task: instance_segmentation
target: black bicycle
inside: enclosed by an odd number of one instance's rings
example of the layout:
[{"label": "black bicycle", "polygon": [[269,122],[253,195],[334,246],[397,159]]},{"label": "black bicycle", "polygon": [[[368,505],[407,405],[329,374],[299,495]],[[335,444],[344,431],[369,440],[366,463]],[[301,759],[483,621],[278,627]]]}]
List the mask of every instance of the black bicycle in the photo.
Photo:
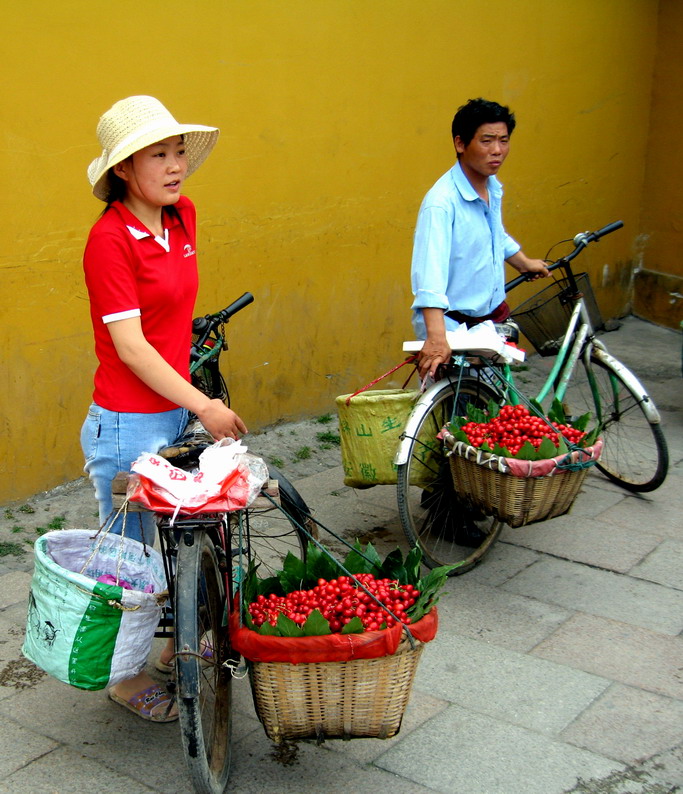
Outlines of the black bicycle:
[{"label": "black bicycle", "polygon": [[[228,783],[231,755],[231,682],[241,660],[231,646],[228,619],[238,599],[240,583],[251,561],[259,565],[262,573],[280,569],[288,552],[304,559],[309,537],[317,537],[317,531],[304,500],[283,474],[273,467],[268,467],[269,478],[258,497],[245,509],[232,512],[173,516],[156,513],[169,597],[156,637],[174,637],[174,678],[168,687],[176,695],[184,754],[195,790],[204,794],[222,794]],[[220,312],[194,319],[190,362],[192,383],[210,397],[230,404],[229,391],[219,369],[219,357],[226,348],[225,323],[254,299],[248,292]],[[193,470],[201,453],[214,441],[193,415],[181,438],[158,453],[180,468]]]}]

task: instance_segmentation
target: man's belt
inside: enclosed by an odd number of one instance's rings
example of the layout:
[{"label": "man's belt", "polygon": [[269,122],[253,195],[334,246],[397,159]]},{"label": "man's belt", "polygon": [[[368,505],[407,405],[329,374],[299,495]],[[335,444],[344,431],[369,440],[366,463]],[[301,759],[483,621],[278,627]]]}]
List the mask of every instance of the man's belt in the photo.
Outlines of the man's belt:
[{"label": "man's belt", "polygon": [[489,314],[484,316],[476,317],[464,314],[455,310],[450,310],[444,313],[446,316],[460,323],[465,323],[468,328],[485,321],[490,320],[496,323],[504,322],[510,315],[510,309],[507,303],[504,301]]}]

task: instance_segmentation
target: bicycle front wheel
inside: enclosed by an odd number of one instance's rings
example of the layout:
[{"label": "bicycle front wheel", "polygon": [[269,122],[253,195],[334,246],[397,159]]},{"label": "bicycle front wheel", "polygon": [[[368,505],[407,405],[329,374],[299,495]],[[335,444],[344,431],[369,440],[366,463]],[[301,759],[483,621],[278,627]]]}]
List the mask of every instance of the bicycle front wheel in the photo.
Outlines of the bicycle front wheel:
[{"label": "bicycle front wheel", "polygon": [[248,508],[242,512],[242,527],[243,537],[242,546],[247,556],[260,566],[260,577],[270,576],[282,568],[285,557],[290,553],[301,559],[305,559],[309,536],[317,537],[317,527],[304,500],[289,480],[275,467],[269,466],[269,477],[278,482],[279,506],[274,505],[265,497],[260,497]]},{"label": "bicycle front wheel", "polygon": [[234,654],[230,647],[224,582],[211,536],[205,529],[196,529],[180,538],[175,586],[175,643],[179,718],[184,755],[195,790],[201,794],[222,794],[226,787],[229,775],[231,752],[231,669],[223,664],[232,661]]},{"label": "bicycle front wheel", "polygon": [[451,575],[459,575],[472,569],[492,547],[500,533],[503,523],[493,518],[471,510],[459,498],[454,488],[449,462],[442,443],[436,436],[454,415],[465,415],[468,402],[483,409],[491,399],[499,402],[500,398],[493,389],[475,378],[464,378],[459,385],[457,399],[455,395],[455,385],[447,384],[435,394],[430,402],[413,410],[422,411],[409,442],[409,453],[404,464],[399,464],[397,472],[397,490],[399,514],[404,531],[410,545],[420,547],[426,566],[457,565]]},{"label": "bicycle front wheel", "polygon": [[668,451],[660,423],[650,423],[643,406],[645,401],[649,399],[645,393],[641,393],[631,384],[608,362],[603,362],[592,352],[589,362],[578,368],[570,381],[564,400],[565,414],[575,417],[591,412],[593,422],[602,425],[603,450],[597,466],[608,478],[630,491],[639,492],[649,492],[659,487],[665,479],[668,468]]}]

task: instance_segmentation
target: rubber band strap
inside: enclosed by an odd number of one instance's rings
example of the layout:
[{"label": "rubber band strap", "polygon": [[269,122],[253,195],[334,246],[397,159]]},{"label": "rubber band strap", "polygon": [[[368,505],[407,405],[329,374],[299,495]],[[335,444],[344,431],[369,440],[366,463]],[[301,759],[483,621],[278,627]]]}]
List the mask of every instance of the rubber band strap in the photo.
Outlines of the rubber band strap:
[{"label": "rubber band strap", "polygon": [[345,403],[348,407],[352,398],[367,390],[405,365],[413,362],[418,358],[417,354],[414,354],[385,373],[369,383],[346,398]]}]

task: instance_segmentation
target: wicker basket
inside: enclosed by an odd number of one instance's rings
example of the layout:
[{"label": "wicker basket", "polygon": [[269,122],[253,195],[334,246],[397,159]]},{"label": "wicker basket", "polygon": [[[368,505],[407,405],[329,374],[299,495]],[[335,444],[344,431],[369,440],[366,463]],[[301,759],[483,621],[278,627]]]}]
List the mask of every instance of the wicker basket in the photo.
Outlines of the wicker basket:
[{"label": "wicker basket", "polygon": [[403,639],[395,654],[371,659],[358,659],[349,661],[293,664],[276,662],[253,662],[250,671],[252,690],[256,711],[269,738],[274,741],[299,738],[350,738],[354,737],[389,738],[398,733],[424,643],[416,642],[413,649],[407,639]]},{"label": "wicker basket", "polygon": [[[555,355],[559,351],[574,305],[567,297],[566,293],[569,283],[565,277],[557,280],[512,311],[511,316],[518,324],[522,332],[541,356]],[[583,297],[594,330],[598,330],[604,325],[587,273],[575,275],[577,286]]]},{"label": "wicker basket", "polygon": [[[455,442],[452,436],[445,434],[445,443],[450,449],[449,459],[455,490],[466,504],[498,519],[512,527],[519,527],[561,516],[569,511],[588,473],[588,468],[599,456],[601,445],[596,445],[584,466],[576,469],[560,469],[555,466],[550,474],[543,476],[521,476],[510,473],[507,459],[483,452],[462,442]],[[534,463],[530,463],[528,468],[533,469]],[[535,463],[546,464],[546,460]],[[562,458],[555,459],[558,463]]]}]

